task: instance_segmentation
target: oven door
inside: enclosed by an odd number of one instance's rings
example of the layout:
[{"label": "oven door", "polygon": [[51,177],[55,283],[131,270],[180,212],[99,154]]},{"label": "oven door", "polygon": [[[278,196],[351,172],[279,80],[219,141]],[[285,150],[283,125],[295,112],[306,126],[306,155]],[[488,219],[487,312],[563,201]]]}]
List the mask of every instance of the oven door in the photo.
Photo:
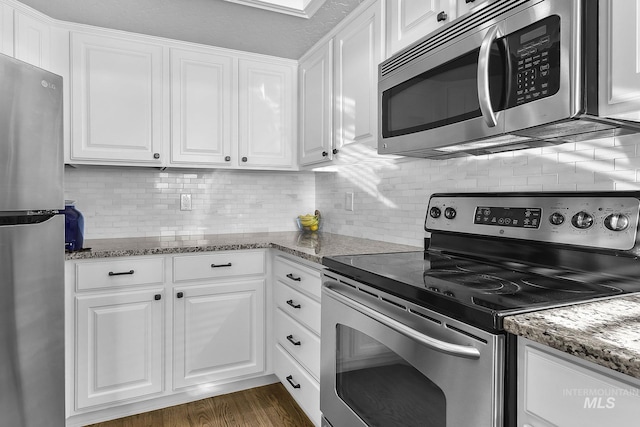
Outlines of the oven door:
[{"label": "oven door", "polygon": [[348,279],[325,276],[322,298],[321,405],[325,425],[335,427],[377,426],[382,427],[458,427],[462,426],[503,427],[504,336],[491,334],[429,311]]}]

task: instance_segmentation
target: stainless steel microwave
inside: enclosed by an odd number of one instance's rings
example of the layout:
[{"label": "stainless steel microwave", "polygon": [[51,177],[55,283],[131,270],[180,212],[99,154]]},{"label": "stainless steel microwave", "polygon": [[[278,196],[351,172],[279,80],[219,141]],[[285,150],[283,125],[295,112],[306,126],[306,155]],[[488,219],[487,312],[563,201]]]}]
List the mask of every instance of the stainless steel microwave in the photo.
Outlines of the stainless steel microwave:
[{"label": "stainless steel microwave", "polygon": [[379,153],[431,158],[445,158],[473,154],[484,154],[638,132],[640,128],[636,123],[598,117],[598,5],[596,0],[493,0],[479,6],[475,12],[461,17],[399,52],[379,65]]}]

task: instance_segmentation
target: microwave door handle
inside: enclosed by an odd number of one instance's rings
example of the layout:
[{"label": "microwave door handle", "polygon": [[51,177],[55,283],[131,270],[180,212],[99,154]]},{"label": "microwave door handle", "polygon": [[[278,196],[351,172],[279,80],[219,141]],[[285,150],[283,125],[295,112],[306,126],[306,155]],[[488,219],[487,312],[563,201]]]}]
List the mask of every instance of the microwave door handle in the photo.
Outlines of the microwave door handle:
[{"label": "microwave door handle", "polygon": [[463,358],[476,359],[480,359],[480,353],[478,349],[474,347],[449,343],[421,333],[395,320],[341,294],[330,288],[325,286],[323,291],[330,297],[358,311],[366,316],[423,345],[439,352]]},{"label": "microwave door handle", "polygon": [[502,35],[498,26],[493,26],[485,36],[481,44],[478,60],[478,70],[477,77],[479,104],[482,115],[488,127],[495,127],[497,123],[496,115],[492,108],[489,84],[489,65],[491,53],[491,44]]}]

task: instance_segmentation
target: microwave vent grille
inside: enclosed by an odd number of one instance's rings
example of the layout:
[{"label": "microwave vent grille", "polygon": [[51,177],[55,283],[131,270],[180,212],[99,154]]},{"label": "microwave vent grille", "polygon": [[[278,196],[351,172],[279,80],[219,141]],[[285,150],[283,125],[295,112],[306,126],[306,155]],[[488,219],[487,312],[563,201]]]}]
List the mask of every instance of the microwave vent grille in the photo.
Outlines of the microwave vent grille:
[{"label": "microwave vent grille", "polygon": [[391,73],[417,58],[437,49],[442,46],[459,37],[466,32],[476,30],[485,24],[493,21],[498,17],[532,0],[499,0],[475,12],[455,20],[446,27],[441,29],[437,32],[427,36],[404,51],[392,57],[380,65],[380,73],[383,77]]}]

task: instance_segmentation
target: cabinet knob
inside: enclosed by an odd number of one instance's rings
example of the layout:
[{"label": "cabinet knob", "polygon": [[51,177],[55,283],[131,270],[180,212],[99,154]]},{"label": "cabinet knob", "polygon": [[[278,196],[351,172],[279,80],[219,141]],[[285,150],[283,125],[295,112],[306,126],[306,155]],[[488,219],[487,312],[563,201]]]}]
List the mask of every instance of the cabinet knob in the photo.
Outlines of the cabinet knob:
[{"label": "cabinet knob", "polygon": [[162,297],[161,294],[157,294],[154,296],[154,300],[159,301],[157,300],[161,300]]},{"label": "cabinet knob", "polygon": [[323,150],[322,155],[323,157],[327,157],[328,156],[328,152],[324,151]]},{"label": "cabinet knob", "polygon": [[241,158],[242,162],[247,162],[248,160],[248,158],[247,157],[243,157]]},{"label": "cabinet knob", "polygon": [[183,298],[184,295],[183,292],[178,292],[176,295],[177,298]]},{"label": "cabinet knob", "polygon": [[225,156],[225,160],[226,162],[230,162],[231,161],[231,157],[229,156]]},{"label": "cabinet knob", "polygon": [[332,152],[334,155],[338,153],[339,151],[338,149],[334,148],[332,151]]},{"label": "cabinet knob", "polygon": [[437,22],[446,21],[448,17],[447,13],[443,11],[437,15]]},{"label": "cabinet knob", "polygon": [[158,153],[154,153],[153,156],[154,159],[158,159],[160,158],[160,154]]},{"label": "cabinet knob", "polygon": [[469,4],[467,3],[472,3],[476,1],[474,0],[465,0],[466,3]]}]

